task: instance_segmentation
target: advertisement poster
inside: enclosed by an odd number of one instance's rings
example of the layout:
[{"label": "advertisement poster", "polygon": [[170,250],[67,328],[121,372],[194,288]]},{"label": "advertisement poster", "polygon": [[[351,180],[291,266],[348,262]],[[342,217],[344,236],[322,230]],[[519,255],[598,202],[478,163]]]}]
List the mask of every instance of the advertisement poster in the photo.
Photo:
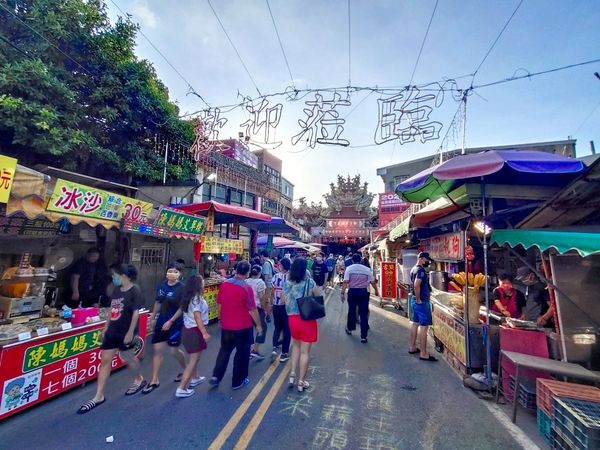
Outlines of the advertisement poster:
[{"label": "advertisement poster", "polygon": [[465,331],[464,325],[461,324],[452,318],[446,315],[438,309],[434,308],[432,316],[434,330],[434,334],[455,357],[464,365],[466,365],[466,354]]},{"label": "advertisement poster", "polygon": [[378,208],[379,214],[379,227],[383,227],[392,221],[409,207],[410,203],[404,201],[399,198],[398,195],[392,192],[385,193],[380,193],[379,196]]},{"label": "advertisement poster", "polygon": [[[100,345],[102,341],[102,331],[105,326],[104,322],[34,338],[30,340],[7,345],[2,350],[0,378],[1,395],[0,404],[0,420],[19,411],[34,405],[97,377],[100,366]],[[140,315],[140,337],[146,338],[147,312]],[[112,370],[126,365],[117,353],[112,362]]]},{"label": "advertisement poster", "polygon": [[464,258],[465,245],[464,247],[464,232],[457,232],[442,235],[427,239],[422,239],[418,250],[429,252],[430,256],[435,260],[452,261],[462,261]]},{"label": "advertisement poster", "polygon": [[11,158],[0,154],[0,203],[7,203],[9,198],[13,183],[17,164],[17,159]]},{"label": "advertisement poster", "polygon": [[141,222],[147,222],[152,210],[153,204],[120,195],[64,180],[58,179],[51,197],[46,208],[48,212],[105,220],[117,222],[124,220],[131,220]]},{"label": "advertisement poster", "polygon": [[214,285],[210,286],[206,286],[204,289],[204,293],[203,296],[207,303],[209,308],[209,321],[211,321],[218,318],[218,310],[217,297],[219,289],[219,285]]}]

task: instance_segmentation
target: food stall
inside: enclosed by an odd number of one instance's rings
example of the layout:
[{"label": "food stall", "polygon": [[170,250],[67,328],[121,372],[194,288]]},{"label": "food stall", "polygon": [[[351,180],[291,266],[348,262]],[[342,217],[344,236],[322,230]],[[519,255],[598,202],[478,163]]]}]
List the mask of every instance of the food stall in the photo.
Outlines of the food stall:
[{"label": "food stall", "polygon": [[221,261],[228,263],[228,267],[232,269],[232,261],[236,260],[245,253],[250,251],[250,242],[246,242],[239,238],[239,227],[251,223],[261,222],[266,223],[271,222],[271,216],[244,207],[220,203],[211,201],[201,203],[175,206],[172,208],[190,215],[206,217],[206,226],[205,233],[199,241],[194,245],[194,258],[197,262],[197,271],[205,277],[205,298],[209,306],[209,320],[218,320],[218,308],[216,302],[219,287],[224,279],[223,273],[219,274],[217,263]]},{"label": "food stall", "polygon": [[[90,236],[96,243],[97,233],[93,227],[101,225],[104,230],[118,225],[121,217],[135,214],[139,217],[151,210],[152,205],[96,188],[59,179],[53,179],[42,173],[16,165],[9,183],[8,196],[0,197],[0,201],[8,204],[2,208],[0,232],[2,277],[0,284],[0,420],[95,378],[98,373],[101,332],[106,325],[109,309],[90,308],[69,310],[62,317],[56,307],[59,287],[57,279],[73,260],[73,251],[70,247],[82,244],[89,248]],[[140,318],[140,337],[146,338],[147,311],[142,311]],[[117,355],[113,362],[113,369],[123,366],[123,362]],[[144,341],[140,339],[136,351],[141,353]]]}]

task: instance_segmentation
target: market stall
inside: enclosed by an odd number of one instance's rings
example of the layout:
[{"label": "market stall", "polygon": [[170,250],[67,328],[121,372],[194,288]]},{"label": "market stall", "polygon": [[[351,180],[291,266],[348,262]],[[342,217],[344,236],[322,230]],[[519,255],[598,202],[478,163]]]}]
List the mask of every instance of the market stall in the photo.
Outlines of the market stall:
[{"label": "market stall", "polygon": [[[100,316],[94,318],[92,323],[73,326],[71,322],[55,318],[40,319],[16,325],[0,325],[0,385],[2,389],[0,405],[0,420],[12,415],[96,378],[100,367],[100,346],[102,339],[102,331],[106,325],[105,320],[109,313],[108,308],[99,312]],[[141,340],[135,350],[137,355],[142,353],[148,318],[148,311],[141,311],[139,326]],[[113,370],[125,366],[124,362],[117,353],[112,362]]]},{"label": "market stall", "polygon": [[244,207],[220,203],[214,201],[202,202],[204,203],[174,206],[175,210],[192,215],[206,217],[206,232],[194,246],[194,259],[198,262],[197,271],[205,277],[205,298],[209,306],[209,320],[216,320],[218,316],[218,308],[216,302],[219,286],[233,266],[233,262],[245,254],[249,257],[250,249],[250,242],[245,243],[240,237],[240,225],[259,222],[267,223],[271,221],[271,216]]},{"label": "market stall", "polygon": [[[92,186],[57,178],[17,165],[5,165],[4,157],[0,157],[3,171],[8,170],[11,175],[6,192],[0,192],[0,203],[4,203],[0,217],[0,271],[2,275],[0,288],[0,420],[6,417],[96,377],[99,364],[99,347],[108,309],[89,308],[61,309],[62,292],[71,279],[67,270],[73,262],[77,253],[81,254],[91,246],[102,247],[105,253],[118,254],[115,236],[107,236],[106,230],[119,227],[121,218],[135,217],[142,220],[152,211],[152,205],[94,186],[114,186],[110,183],[89,177],[84,177]],[[144,311],[140,319],[140,336],[145,338],[147,315]],[[121,367],[124,363],[117,357],[112,367]],[[141,341],[138,352],[144,347]]]}]

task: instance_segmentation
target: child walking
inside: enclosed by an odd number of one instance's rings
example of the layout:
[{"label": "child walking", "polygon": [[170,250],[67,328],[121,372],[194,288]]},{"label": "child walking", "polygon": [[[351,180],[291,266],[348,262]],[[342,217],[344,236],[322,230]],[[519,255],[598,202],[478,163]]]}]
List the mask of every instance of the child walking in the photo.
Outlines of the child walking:
[{"label": "child walking", "polygon": [[207,342],[210,338],[206,326],[209,321],[208,315],[209,311],[208,305],[203,297],[204,287],[203,276],[197,275],[188,280],[183,291],[182,302],[180,308],[171,319],[165,323],[164,327],[168,328],[183,314],[182,344],[189,356],[187,364],[184,370],[180,384],[176,391],[175,396],[181,398],[191,397],[195,392],[194,388],[205,381],[206,377],[199,376],[197,367],[200,359],[201,352],[207,348]]}]

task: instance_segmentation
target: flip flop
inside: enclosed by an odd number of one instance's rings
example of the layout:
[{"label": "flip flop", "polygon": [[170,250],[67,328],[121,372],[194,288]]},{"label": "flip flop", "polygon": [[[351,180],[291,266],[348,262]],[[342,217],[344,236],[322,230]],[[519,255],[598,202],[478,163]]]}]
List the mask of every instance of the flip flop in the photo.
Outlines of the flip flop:
[{"label": "flip flop", "polygon": [[77,414],[84,414],[92,410],[106,401],[106,398],[101,401],[97,401],[91,400],[85,403],[78,409]]},{"label": "flip flop", "polygon": [[412,351],[409,350],[408,353],[412,355],[419,353],[420,353],[420,349],[417,348],[416,350]]},{"label": "flip flop", "polygon": [[149,384],[142,390],[142,394],[148,394],[160,386],[160,384],[152,383],[153,384]]},{"label": "flip flop", "polygon": [[183,375],[182,373],[179,373],[174,379],[173,381],[176,382],[181,382]]},{"label": "flip flop", "polygon": [[135,384],[135,383],[130,386],[125,393],[126,396],[134,395],[135,394],[141,390],[147,385],[147,381],[146,380],[142,380],[139,384]]},{"label": "flip flop", "polygon": [[419,357],[420,360],[425,361],[436,362],[439,360],[431,355],[430,354],[428,358]]}]

